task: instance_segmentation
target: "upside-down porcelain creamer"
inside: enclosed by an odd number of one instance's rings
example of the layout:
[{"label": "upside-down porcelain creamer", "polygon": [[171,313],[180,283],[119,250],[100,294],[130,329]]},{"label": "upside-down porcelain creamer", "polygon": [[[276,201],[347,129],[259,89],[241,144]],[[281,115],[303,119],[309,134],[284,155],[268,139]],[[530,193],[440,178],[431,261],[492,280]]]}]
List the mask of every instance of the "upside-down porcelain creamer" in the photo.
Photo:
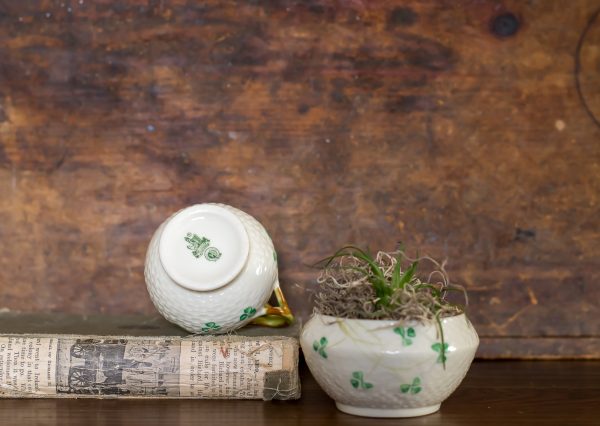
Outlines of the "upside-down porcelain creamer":
[{"label": "upside-down porcelain creamer", "polygon": [[[155,306],[166,319],[193,333],[210,334],[224,333],[237,329],[250,322],[266,325],[277,326],[292,322],[293,318],[280,289],[278,279],[277,257],[272,241],[264,228],[255,218],[229,205],[204,203],[191,206],[177,212],[160,225],[153,235],[146,255],[145,276],[148,291]],[[274,291],[280,307],[272,307],[267,302]]]}]

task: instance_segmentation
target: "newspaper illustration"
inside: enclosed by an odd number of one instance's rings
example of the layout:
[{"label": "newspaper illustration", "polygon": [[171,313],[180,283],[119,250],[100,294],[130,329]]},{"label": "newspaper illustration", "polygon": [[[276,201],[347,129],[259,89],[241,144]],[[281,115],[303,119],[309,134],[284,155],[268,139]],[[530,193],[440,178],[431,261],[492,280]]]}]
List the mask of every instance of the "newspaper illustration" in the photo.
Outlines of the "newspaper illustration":
[{"label": "newspaper illustration", "polygon": [[0,397],[126,397],[287,399],[299,397],[299,383],[297,370],[298,346],[296,339],[268,337],[252,338],[236,336],[178,338],[63,336],[22,336],[0,335]]},{"label": "newspaper illustration", "polygon": [[65,393],[99,395],[139,395],[143,396],[160,395],[179,396],[180,349],[179,342],[151,340],[101,339],[60,339],[58,346],[56,388],[58,393]]}]

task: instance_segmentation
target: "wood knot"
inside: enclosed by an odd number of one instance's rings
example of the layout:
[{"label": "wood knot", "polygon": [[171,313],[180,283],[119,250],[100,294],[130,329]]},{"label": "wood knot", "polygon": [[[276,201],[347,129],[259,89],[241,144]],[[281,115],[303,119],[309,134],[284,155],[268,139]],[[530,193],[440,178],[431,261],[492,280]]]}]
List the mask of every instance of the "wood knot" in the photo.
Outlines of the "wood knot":
[{"label": "wood knot", "polygon": [[418,15],[411,9],[407,7],[397,7],[391,11],[388,17],[388,29],[394,28],[398,26],[411,26],[416,23],[418,19]]},{"label": "wood knot", "polygon": [[516,34],[520,27],[520,21],[514,14],[510,12],[505,13],[501,14],[492,19],[491,26],[491,31],[497,36],[501,38],[511,37]]}]

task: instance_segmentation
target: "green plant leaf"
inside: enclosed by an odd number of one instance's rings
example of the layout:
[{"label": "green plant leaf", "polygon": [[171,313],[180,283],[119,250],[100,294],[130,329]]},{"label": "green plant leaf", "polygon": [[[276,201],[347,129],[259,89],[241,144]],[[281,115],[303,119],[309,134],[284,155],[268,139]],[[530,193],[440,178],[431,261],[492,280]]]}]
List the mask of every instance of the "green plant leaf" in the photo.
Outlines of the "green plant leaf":
[{"label": "green plant leaf", "polygon": [[413,380],[412,384],[413,386],[417,386],[420,385],[421,382],[419,377],[415,377]]},{"label": "green plant leaf", "polygon": [[412,387],[411,390],[412,393],[415,394],[419,393],[422,390],[421,387]]},{"label": "green plant leaf", "polygon": [[429,289],[434,297],[438,298],[441,297],[441,292],[437,286],[430,284],[424,283],[415,285],[415,290],[419,290],[425,288]]},{"label": "green plant leaf", "polygon": [[411,386],[408,384],[401,384],[400,388],[402,393],[406,393],[410,390]]},{"label": "green plant leaf", "polygon": [[323,346],[328,344],[328,339],[326,337],[322,337],[320,340],[320,344],[323,345]]},{"label": "green plant leaf", "polygon": [[366,262],[370,269],[373,276],[369,277],[369,281],[373,287],[378,298],[381,300],[382,304],[387,305],[389,297],[392,293],[392,289],[388,285],[383,271],[371,257],[361,251],[352,253],[353,256]]},{"label": "green plant leaf", "polygon": [[407,336],[410,337],[414,338],[416,335],[414,328],[410,327],[407,330]]},{"label": "green plant leaf", "polygon": [[319,354],[325,359],[329,358],[328,357],[327,353],[325,352],[324,348],[320,348],[318,351]]},{"label": "green plant leaf", "polygon": [[369,389],[373,388],[373,384],[366,382],[365,384],[364,382],[364,387],[365,389]]},{"label": "green plant leaf", "polygon": [[437,342],[435,343],[430,347],[435,351],[439,353],[442,347],[441,343]]},{"label": "green plant leaf", "polygon": [[354,379],[362,380],[363,374],[363,373],[359,371],[356,371],[352,373],[352,377],[356,378]]},{"label": "green plant leaf", "polygon": [[393,329],[394,333],[398,334],[403,337],[405,336],[404,328],[402,327],[397,327]]},{"label": "green plant leaf", "polygon": [[361,249],[357,247],[353,246],[349,246],[347,247],[353,250],[349,253],[355,257],[365,261],[368,265],[373,274],[377,277],[382,281],[385,282],[385,276],[383,271],[379,265],[375,261],[372,256]]},{"label": "green plant leaf", "polygon": [[319,349],[319,343],[315,340],[313,343],[313,347],[314,351],[318,351]]},{"label": "green plant leaf", "polygon": [[400,289],[404,288],[405,284],[410,282],[414,275],[416,271],[418,265],[418,261],[414,261],[411,265],[399,280],[398,284],[394,287],[396,288],[400,288]]},{"label": "green plant leaf", "polygon": [[353,387],[354,388],[358,388],[359,386],[359,381],[355,379],[351,379],[351,384]]},{"label": "green plant leaf", "polygon": [[336,251],[333,255],[320,260],[314,263],[314,266],[319,266],[320,264],[322,268],[327,268],[336,258],[354,253],[350,250],[354,250],[360,252],[364,255],[366,254],[364,251],[357,247],[352,245],[348,245],[343,247]]}]

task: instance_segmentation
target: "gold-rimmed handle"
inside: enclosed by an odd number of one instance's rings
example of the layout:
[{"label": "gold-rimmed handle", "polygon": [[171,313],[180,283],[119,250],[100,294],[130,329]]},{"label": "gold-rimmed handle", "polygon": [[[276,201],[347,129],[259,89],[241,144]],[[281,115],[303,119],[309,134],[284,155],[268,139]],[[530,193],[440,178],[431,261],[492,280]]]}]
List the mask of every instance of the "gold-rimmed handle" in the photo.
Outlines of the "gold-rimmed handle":
[{"label": "gold-rimmed handle", "polygon": [[284,296],[279,284],[278,279],[274,286],[274,293],[279,306],[273,306],[268,303],[267,302],[260,312],[260,315],[251,322],[253,324],[270,327],[281,327],[289,325],[293,323],[295,319]]}]

